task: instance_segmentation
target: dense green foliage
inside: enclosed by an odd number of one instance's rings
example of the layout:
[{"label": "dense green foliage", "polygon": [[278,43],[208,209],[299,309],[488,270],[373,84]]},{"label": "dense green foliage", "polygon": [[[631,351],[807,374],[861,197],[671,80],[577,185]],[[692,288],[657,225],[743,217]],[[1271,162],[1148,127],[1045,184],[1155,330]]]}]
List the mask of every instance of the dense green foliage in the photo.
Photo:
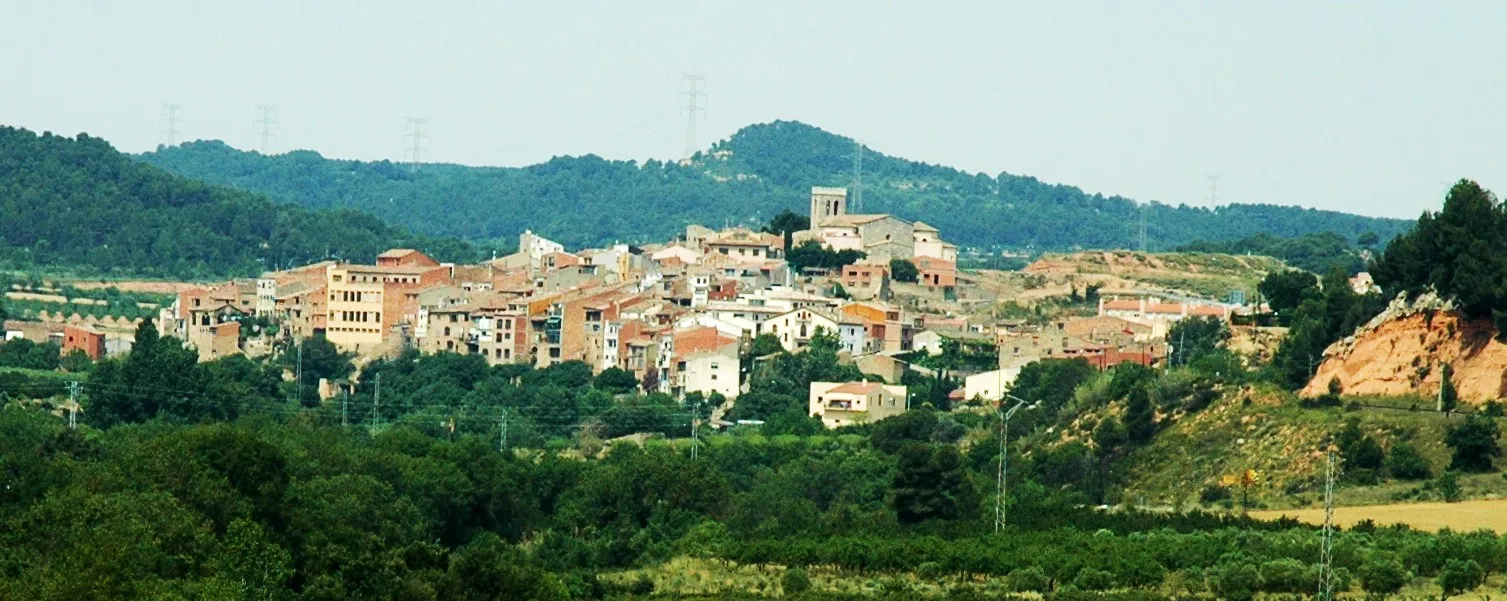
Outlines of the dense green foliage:
[{"label": "dense green foliage", "polygon": [[1307,384],[1328,346],[1352,332],[1384,309],[1386,302],[1381,295],[1373,293],[1358,296],[1349,285],[1345,271],[1335,268],[1323,278],[1322,287],[1305,288],[1301,293],[1302,299],[1297,308],[1291,311],[1289,334],[1273,357],[1272,364],[1276,380],[1295,390]]},{"label": "dense green foliage", "polygon": [[1454,299],[1466,317],[1495,319],[1499,332],[1507,332],[1507,289],[1500,284],[1507,279],[1507,208],[1491,193],[1473,181],[1462,180],[1450,189],[1440,212],[1425,212],[1419,219],[1415,228],[1392,241],[1371,269],[1375,281],[1389,294],[1406,293],[1413,296],[1432,290],[1445,297]]},{"label": "dense green foliage", "polygon": [[253,274],[277,266],[312,262],[329,257],[368,259],[386,248],[408,246],[424,248],[452,260],[472,259],[476,253],[466,243],[415,237],[368,214],[354,211],[313,211],[272,202],[259,195],[189,180],[122,155],[104,141],[81,134],[75,139],[0,126],[0,265],[82,268],[101,274],[201,277]]},{"label": "dense green foliage", "polygon": [[[720,224],[731,221],[756,227],[783,210],[806,214],[811,186],[849,185],[854,141],[795,121],[748,126],[689,163],[609,161],[596,156],[562,157],[520,169],[433,164],[414,170],[394,163],[333,160],[305,150],[274,156],[235,150],[219,142],[194,142],[142,155],[141,160],[195,179],[264,193],[276,199],[315,208],[354,208],[424,233],[480,240],[511,239],[526,228],[571,246],[664,240],[691,223]],[[972,174],[864,150],[864,210],[923,220],[939,228],[948,240],[962,245],[1049,249],[1128,247],[1138,242],[1142,206],[1128,199],[1089,194],[1070,186],[1048,184],[1028,176]],[[1228,240],[1262,233],[1283,237],[1333,231],[1348,239],[1374,230],[1387,238],[1401,231],[1404,222],[1268,204],[1224,206],[1216,210],[1152,203],[1146,206],[1147,238],[1152,249],[1168,249],[1197,240]],[[1312,199],[1292,198],[1271,201],[1298,204]]]},{"label": "dense green foliage", "polygon": [[[1240,239],[1217,242],[1200,241],[1181,246],[1178,251],[1232,254],[1239,255],[1248,254],[1268,256],[1280,259],[1294,267],[1315,273],[1325,273],[1336,266],[1352,275],[1365,269],[1365,262],[1362,255],[1362,249],[1352,246],[1347,236],[1331,232],[1319,232],[1292,237],[1281,237],[1267,233],[1262,233]],[[1364,232],[1356,238],[1369,240],[1378,236],[1373,232]],[[1391,233],[1400,233],[1401,228],[1392,227]]]}]

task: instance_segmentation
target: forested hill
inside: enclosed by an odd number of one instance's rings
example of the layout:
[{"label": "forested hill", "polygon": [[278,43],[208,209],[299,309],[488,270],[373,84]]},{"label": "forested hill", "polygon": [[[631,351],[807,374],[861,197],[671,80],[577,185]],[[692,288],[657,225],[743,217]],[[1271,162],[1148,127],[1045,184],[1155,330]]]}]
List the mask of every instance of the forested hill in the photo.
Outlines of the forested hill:
[{"label": "forested hill", "polygon": [[[424,233],[476,239],[510,238],[528,227],[573,246],[623,241],[647,241],[667,238],[688,224],[758,223],[786,208],[805,213],[811,185],[850,185],[854,146],[851,140],[796,121],[748,126],[687,164],[611,161],[596,156],[562,157],[520,169],[431,164],[413,170],[395,163],[331,160],[307,150],[272,156],[236,150],[220,142],[195,142],[144,154],[142,160],[189,177],[265,193],[274,198],[317,208],[338,207],[361,209]],[[867,151],[863,158],[864,212],[887,212],[936,225],[952,241],[964,245],[1051,249],[1129,247],[1139,244],[1140,209],[1129,199],[1086,194],[1075,187],[1047,184],[1028,176],[971,174]],[[1220,241],[1265,233],[1286,238],[1331,230],[1351,240],[1368,231],[1388,239],[1406,229],[1408,222],[1275,205],[1232,205],[1213,210],[1152,204],[1147,213],[1147,240],[1151,249],[1167,249],[1197,240]]]},{"label": "forested hill", "polygon": [[0,268],[59,267],[104,275],[204,278],[254,274],[273,266],[312,262],[328,257],[370,258],[385,248],[413,245],[450,259],[471,259],[477,254],[468,243],[417,237],[368,214],[352,211],[314,211],[271,201],[262,195],[187,179],[131,159],[100,139],[83,134],[72,138],[0,126]]}]

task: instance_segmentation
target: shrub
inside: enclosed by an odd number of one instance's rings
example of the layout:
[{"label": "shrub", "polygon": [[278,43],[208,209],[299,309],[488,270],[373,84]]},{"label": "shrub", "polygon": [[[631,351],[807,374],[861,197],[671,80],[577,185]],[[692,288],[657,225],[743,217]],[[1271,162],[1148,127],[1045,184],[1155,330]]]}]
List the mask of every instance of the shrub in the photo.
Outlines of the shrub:
[{"label": "shrub", "polygon": [[1473,560],[1450,559],[1445,564],[1438,576],[1437,581],[1443,592],[1442,599],[1478,588],[1484,581],[1485,573],[1480,564]]},{"label": "shrub", "polygon": [[1050,580],[1040,568],[1035,567],[1018,568],[1010,572],[1007,577],[1012,591],[1021,592],[1046,592],[1050,586]]},{"label": "shrub", "polygon": [[781,589],[784,595],[795,595],[803,593],[811,589],[811,581],[809,576],[803,568],[794,567],[786,570],[781,579]]},{"label": "shrub", "polygon": [[1366,592],[1379,596],[1385,596],[1395,594],[1406,584],[1410,576],[1403,564],[1397,557],[1378,554],[1372,556],[1360,566],[1359,574],[1363,588]]},{"label": "shrub", "polygon": [[1114,575],[1108,572],[1090,567],[1083,567],[1071,582],[1077,589],[1088,591],[1099,591],[1108,590],[1115,587]]},{"label": "shrub", "polygon": [[942,565],[937,562],[928,561],[917,565],[916,572],[917,577],[923,580],[934,581],[940,579],[943,574]]},{"label": "shrub", "polygon": [[1432,471],[1427,461],[1416,451],[1412,445],[1406,442],[1399,441],[1393,444],[1386,457],[1385,466],[1391,477],[1404,480],[1425,480],[1432,477]]}]

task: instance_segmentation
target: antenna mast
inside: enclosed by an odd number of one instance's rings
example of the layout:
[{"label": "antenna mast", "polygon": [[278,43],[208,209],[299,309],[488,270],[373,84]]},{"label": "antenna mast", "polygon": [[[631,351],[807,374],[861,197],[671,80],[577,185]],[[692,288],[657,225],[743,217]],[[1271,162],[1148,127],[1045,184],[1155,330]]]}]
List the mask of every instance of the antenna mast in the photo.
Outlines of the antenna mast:
[{"label": "antenna mast", "polygon": [[853,190],[853,196],[850,204],[850,213],[861,214],[863,210],[862,198],[863,194],[862,173],[862,162],[864,150],[862,143],[856,139],[854,141]]}]

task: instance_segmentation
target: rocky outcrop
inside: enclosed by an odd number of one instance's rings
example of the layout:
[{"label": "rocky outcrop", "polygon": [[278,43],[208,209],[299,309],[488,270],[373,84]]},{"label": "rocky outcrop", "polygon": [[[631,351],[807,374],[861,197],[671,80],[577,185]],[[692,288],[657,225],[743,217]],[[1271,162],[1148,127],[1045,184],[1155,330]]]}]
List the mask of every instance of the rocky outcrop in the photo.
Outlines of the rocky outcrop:
[{"label": "rocky outcrop", "polygon": [[1346,395],[1434,395],[1439,392],[1443,364],[1452,366],[1452,381],[1463,402],[1476,403],[1507,397],[1507,345],[1496,340],[1496,329],[1489,320],[1468,320],[1449,303],[1430,294],[1411,301],[1396,299],[1388,309],[1347,337],[1327,349],[1314,377],[1300,393],[1304,396],[1317,396],[1326,392],[1331,381],[1337,379]]}]

